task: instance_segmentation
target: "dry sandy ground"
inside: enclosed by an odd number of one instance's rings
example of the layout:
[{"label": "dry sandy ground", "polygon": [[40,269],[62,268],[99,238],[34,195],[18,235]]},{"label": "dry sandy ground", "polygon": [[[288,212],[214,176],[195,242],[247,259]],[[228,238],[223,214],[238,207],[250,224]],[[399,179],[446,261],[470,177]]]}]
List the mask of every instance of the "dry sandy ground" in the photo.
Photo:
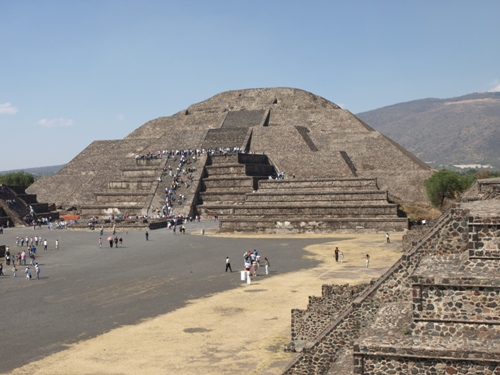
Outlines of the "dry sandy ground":
[{"label": "dry sandy ground", "polygon": [[[345,240],[332,242],[325,236],[325,244],[307,247],[308,256],[321,261],[319,267],[289,274],[276,275],[271,278],[259,276],[249,285],[243,282],[239,288],[191,302],[186,307],[132,326],[119,327],[101,336],[72,345],[63,351],[16,369],[12,374],[48,374],[52,375],[91,374],[199,374],[279,374],[295,354],[283,353],[283,346],[290,341],[290,311],[294,308],[306,308],[309,295],[321,296],[321,284],[335,284],[367,282],[379,276],[401,256],[401,237],[392,233],[391,244],[385,244],[385,234],[334,235]],[[344,264],[336,263],[332,255],[336,245],[345,253]],[[366,269],[364,257],[367,252],[371,257],[370,269]]]}]

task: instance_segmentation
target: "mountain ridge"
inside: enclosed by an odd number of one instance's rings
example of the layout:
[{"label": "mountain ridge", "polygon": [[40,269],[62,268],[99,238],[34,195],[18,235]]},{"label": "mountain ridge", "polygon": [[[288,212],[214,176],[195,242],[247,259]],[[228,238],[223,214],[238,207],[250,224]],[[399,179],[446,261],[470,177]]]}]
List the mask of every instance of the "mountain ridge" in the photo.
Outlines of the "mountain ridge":
[{"label": "mountain ridge", "polygon": [[500,92],[488,92],[486,93],[474,93],[452,98],[443,99],[429,98],[395,104],[377,109],[356,114],[359,118],[370,126],[392,139],[434,168],[447,168],[454,169],[453,165],[464,165],[489,164],[495,169],[500,170],[500,100]]}]

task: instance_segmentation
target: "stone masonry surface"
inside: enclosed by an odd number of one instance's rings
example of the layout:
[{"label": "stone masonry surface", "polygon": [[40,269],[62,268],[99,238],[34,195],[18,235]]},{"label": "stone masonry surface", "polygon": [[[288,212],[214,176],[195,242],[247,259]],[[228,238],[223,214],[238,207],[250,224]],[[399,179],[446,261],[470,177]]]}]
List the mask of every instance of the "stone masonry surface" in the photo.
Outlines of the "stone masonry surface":
[{"label": "stone masonry surface", "polygon": [[[380,189],[388,191],[389,196],[404,202],[427,202],[422,182],[432,174],[427,166],[405,150],[368,126],[347,111],[323,98],[302,90],[290,88],[271,88],[228,91],[191,106],[171,116],[157,118],[146,123],[121,140],[100,140],[92,143],[54,176],[39,179],[28,190],[28,194],[36,194],[41,201],[55,203],[57,207],[68,208],[95,204],[94,192],[105,192],[110,182],[123,179],[123,171],[136,167],[133,155],[151,151],[209,147],[243,147],[251,153],[266,154],[278,172],[285,172],[287,178],[295,177],[313,182],[318,179],[352,177],[354,172],[357,176],[377,179]],[[303,136],[296,130],[301,129]]]},{"label": "stone masonry surface", "polygon": [[[433,226],[422,232],[420,240],[408,235],[411,243],[399,261],[385,274],[365,289],[353,301],[332,314],[333,320],[327,324],[320,318],[308,322],[308,330],[300,331],[300,338],[306,338],[309,342],[289,365],[283,374],[324,374],[336,368],[336,360],[341,361],[344,374],[500,374],[500,322],[499,227],[500,199],[481,200],[485,196],[473,199],[469,196],[467,203],[455,206],[444,214]],[[292,309],[292,334],[297,335],[296,321],[306,317],[306,312]],[[346,355],[351,357],[352,367],[346,370],[348,363]]]}]

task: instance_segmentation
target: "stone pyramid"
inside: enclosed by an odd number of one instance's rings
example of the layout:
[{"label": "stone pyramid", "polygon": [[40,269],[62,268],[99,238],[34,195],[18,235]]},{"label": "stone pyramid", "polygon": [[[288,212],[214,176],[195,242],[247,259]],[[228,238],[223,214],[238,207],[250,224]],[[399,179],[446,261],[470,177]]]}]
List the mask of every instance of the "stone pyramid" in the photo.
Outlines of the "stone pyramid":
[{"label": "stone pyramid", "polygon": [[[248,153],[265,154],[278,172],[284,172],[287,179],[314,181],[323,179],[352,178],[373,179],[379,189],[388,191],[388,199],[399,202],[427,202],[423,183],[431,174],[430,167],[391,140],[368,126],[350,112],[323,98],[303,90],[290,88],[264,88],[228,91],[191,106],[171,116],[157,118],[146,123],[121,140],[99,140],[92,143],[54,176],[42,178],[29,188],[28,192],[37,194],[41,200],[53,203],[62,208],[94,206],[99,202],[104,206],[113,204],[124,207],[138,206],[144,212],[154,199],[157,190],[156,181],[164,166],[162,162],[139,166],[133,156],[138,154],[155,153],[161,150],[205,149],[228,147],[238,147]],[[197,191],[192,191],[192,201],[195,206]]]}]

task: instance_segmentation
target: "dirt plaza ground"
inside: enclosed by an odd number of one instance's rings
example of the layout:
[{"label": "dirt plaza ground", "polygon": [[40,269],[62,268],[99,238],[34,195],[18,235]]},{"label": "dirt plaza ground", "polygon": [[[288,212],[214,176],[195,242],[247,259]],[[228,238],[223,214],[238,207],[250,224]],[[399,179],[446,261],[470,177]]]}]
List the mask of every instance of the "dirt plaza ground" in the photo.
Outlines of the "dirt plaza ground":
[{"label": "dirt plaza ground", "polygon": [[[386,244],[385,233],[368,234],[296,235],[291,236],[265,235],[213,235],[214,222],[188,224],[185,236],[165,229],[152,231],[148,242],[143,231],[118,231],[117,235],[125,240],[122,248],[110,248],[105,240],[110,234],[108,229],[103,235],[103,249],[98,248],[99,231],[84,231],[11,228],[0,235],[0,244],[8,245],[16,252],[15,237],[40,235],[49,241],[48,252],[39,245],[37,260],[41,266],[41,280],[24,279],[24,267],[18,267],[18,276],[14,278],[10,267],[4,267],[6,276],[0,277],[0,293],[3,323],[0,327],[2,362],[0,374],[195,374],[202,371],[206,374],[279,374],[294,355],[283,351],[283,346],[290,341],[290,309],[306,308],[309,295],[321,295],[321,284],[362,283],[378,277],[401,256],[401,234],[391,234],[391,244]],[[244,250],[257,250],[271,261],[270,275],[265,275],[262,267],[250,286],[240,280]],[[345,253],[345,263],[336,263],[333,256],[336,245]],[[231,261],[233,273],[224,273],[226,255]],[[367,252],[371,257],[370,267],[366,270],[364,257]],[[55,239],[60,240],[60,250],[54,250]]]}]

